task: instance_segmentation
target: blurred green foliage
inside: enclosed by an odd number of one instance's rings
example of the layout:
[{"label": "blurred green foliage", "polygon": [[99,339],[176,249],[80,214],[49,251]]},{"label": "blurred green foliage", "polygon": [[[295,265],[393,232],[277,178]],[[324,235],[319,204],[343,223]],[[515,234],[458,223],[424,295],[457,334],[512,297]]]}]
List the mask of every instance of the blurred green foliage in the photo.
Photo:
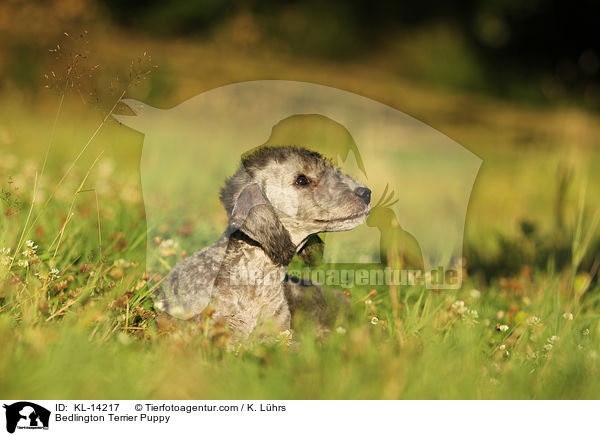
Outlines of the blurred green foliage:
[{"label": "blurred green foliage", "polygon": [[555,0],[540,0],[532,2],[465,0],[455,3],[432,0],[420,2],[369,2],[364,0],[316,2],[257,0],[238,3],[227,0],[208,0],[193,2],[183,0],[153,1],[79,0],[70,2],[53,0],[43,3],[31,1],[5,3],[0,8],[1,57],[0,76],[18,86],[35,83],[45,68],[43,55],[59,41],[65,31],[75,35],[86,29],[119,33],[122,40],[135,34],[161,41],[186,39],[198,44],[233,44],[236,50],[261,50],[276,54],[289,52],[317,60],[357,62],[395,72],[399,75],[452,89],[467,90],[537,103],[569,101],[597,110],[600,100],[600,58],[595,19],[600,11],[597,2],[587,0],[577,7]]}]

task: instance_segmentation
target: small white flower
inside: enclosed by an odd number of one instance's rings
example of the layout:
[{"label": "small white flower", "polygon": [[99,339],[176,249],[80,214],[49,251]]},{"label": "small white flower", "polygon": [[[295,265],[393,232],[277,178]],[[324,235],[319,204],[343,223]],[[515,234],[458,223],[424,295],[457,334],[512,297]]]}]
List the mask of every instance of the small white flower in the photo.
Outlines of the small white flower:
[{"label": "small white flower", "polygon": [[19,260],[17,263],[18,266],[23,267],[27,267],[29,266],[29,262],[26,260]]},{"label": "small white flower", "polygon": [[472,289],[469,293],[469,295],[473,298],[479,298],[481,297],[481,293],[480,291],[476,289]]},{"label": "small white flower", "polygon": [[498,328],[499,331],[504,332],[508,331],[509,330],[509,326],[507,325],[500,325]]},{"label": "small white flower", "polygon": [[452,306],[452,309],[456,311],[458,315],[459,315],[464,319],[466,315],[470,315],[470,312],[464,301],[460,300],[453,302]]},{"label": "small white flower", "polygon": [[11,248],[2,248],[1,252],[0,253],[2,255],[8,256],[10,254],[11,250]]},{"label": "small white flower", "polygon": [[568,321],[572,321],[574,318],[573,314],[571,313],[563,313],[562,318]]},{"label": "small white flower", "polygon": [[346,329],[342,326],[338,326],[336,329],[336,333],[340,334],[341,335],[345,335],[346,331]]},{"label": "small white flower", "polygon": [[542,325],[541,319],[535,316],[531,316],[527,321],[529,325],[534,326],[538,326]]},{"label": "small white flower", "polygon": [[472,318],[478,318],[479,316],[477,311],[475,310],[470,310],[470,314]]},{"label": "small white flower", "polygon": [[122,258],[119,259],[114,261],[113,265],[116,267],[124,268],[128,268],[131,266],[131,262],[128,261]]},{"label": "small white flower", "polygon": [[464,301],[460,300],[457,301],[456,301],[452,304],[452,308],[458,312],[459,313],[464,312],[466,309]]},{"label": "small white flower", "polygon": [[25,242],[26,247],[22,253],[24,257],[31,257],[35,255],[38,247],[32,240],[29,240]]},{"label": "small white flower", "polygon": [[365,305],[368,306],[374,305],[373,304],[373,303],[371,299],[366,299],[365,301]]},{"label": "small white flower", "polygon": [[553,336],[549,338],[548,337],[547,342],[548,342],[544,347],[545,350],[548,351],[552,350],[554,343],[558,341],[561,338],[557,336]]},{"label": "small white flower", "polygon": [[168,239],[161,242],[160,245],[159,250],[162,257],[165,257],[174,256],[177,252],[179,245],[177,242],[172,239]]},{"label": "small white flower", "polygon": [[370,321],[371,324],[373,325],[377,325],[379,321],[379,319],[377,317],[373,316]]},{"label": "small white flower", "polygon": [[506,350],[506,346],[507,345],[503,344],[501,345],[500,345],[499,349],[503,351]]},{"label": "small white flower", "polygon": [[581,333],[585,336],[589,336],[590,332],[591,331],[587,328]]},{"label": "small white flower", "polygon": [[61,271],[54,267],[52,267],[49,273],[48,278],[50,280],[54,280],[59,277]]}]

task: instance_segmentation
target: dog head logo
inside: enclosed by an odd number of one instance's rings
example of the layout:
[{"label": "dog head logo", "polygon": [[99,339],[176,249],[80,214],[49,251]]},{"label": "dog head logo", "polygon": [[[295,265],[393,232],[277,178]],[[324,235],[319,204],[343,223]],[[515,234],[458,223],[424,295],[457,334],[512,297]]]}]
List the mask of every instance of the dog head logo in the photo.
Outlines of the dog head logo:
[{"label": "dog head logo", "polygon": [[[183,224],[177,220],[183,210],[200,221],[214,215],[199,207],[190,198],[205,198],[214,210],[222,210],[217,197],[218,188],[227,176],[235,173],[241,156],[261,145],[296,145],[316,151],[332,159],[342,170],[372,190],[373,208],[366,223],[349,232],[325,234],[324,262],[330,264],[368,264],[382,265],[394,259],[404,265],[415,265],[424,271],[425,283],[429,288],[455,289],[461,286],[463,233],[467,208],[472,188],[481,164],[481,159],[440,132],[389,106],[342,90],[308,83],[285,81],[256,81],[233,84],[205,92],[171,109],[157,109],[135,100],[122,100],[136,115],[113,115],[119,122],[145,134],[141,163],[142,186],[148,229],[147,268],[155,271],[164,268],[154,241],[158,229]],[[451,280],[443,280],[448,270]],[[435,279],[440,271],[443,279]]]},{"label": "dog head logo", "polygon": [[48,429],[50,416],[51,412],[45,408],[34,403],[23,401],[8,405],[4,405],[6,417],[6,428],[9,433],[14,433],[16,429]]}]

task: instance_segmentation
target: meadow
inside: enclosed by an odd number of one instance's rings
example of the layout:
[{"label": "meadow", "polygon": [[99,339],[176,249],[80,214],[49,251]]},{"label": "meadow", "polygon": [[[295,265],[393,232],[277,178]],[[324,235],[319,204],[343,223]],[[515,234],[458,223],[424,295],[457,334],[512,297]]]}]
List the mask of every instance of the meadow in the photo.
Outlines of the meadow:
[{"label": "meadow", "polygon": [[[440,88],[387,73],[384,67],[368,68],[362,64],[319,61],[266,50],[239,52],[225,45],[123,38],[97,40],[88,61],[89,69],[68,70],[73,59],[61,59],[54,88],[29,94],[5,87],[0,99],[0,355],[0,394],[3,398],[152,399],[597,399],[600,391],[600,286],[598,280],[600,165],[600,116],[572,105],[532,106]],[[393,106],[442,131],[484,160],[472,194],[465,226],[466,279],[459,291],[436,291],[409,286],[393,289],[397,304],[386,287],[351,287],[351,314],[337,319],[330,335],[319,340],[309,319],[295,319],[293,341],[283,338],[275,343],[251,342],[231,352],[227,346],[227,335],[207,328],[181,329],[155,313],[150,295],[157,281],[145,274],[146,226],[139,170],[143,136],[113,121],[109,114],[125,110],[116,104],[123,95],[169,107],[208,89],[236,81],[275,78],[316,82],[352,91]],[[227,173],[204,190],[213,194],[189,198],[204,212],[199,216],[182,216],[177,231],[166,231],[154,242],[170,265],[214,240],[225,226],[225,214],[218,206],[217,192]],[[92,87],[85,77],[98,63],[99,78]],[[127,79],[113,86],[111,66]],[[129,53],[140,53],[130,64]]]}]

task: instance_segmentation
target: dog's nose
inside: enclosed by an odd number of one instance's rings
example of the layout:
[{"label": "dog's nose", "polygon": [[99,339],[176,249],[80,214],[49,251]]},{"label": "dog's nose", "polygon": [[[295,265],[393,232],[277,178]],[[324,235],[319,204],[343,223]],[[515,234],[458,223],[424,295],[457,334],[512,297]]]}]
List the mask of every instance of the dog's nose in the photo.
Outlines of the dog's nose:
[{"label": "dog's nose", "polygon": [[365,187],[360,187],[356,189],[355,189],[354,193],[360,198],[368,205],[370,203],[371,195],[371,191],[369,188]]}]

